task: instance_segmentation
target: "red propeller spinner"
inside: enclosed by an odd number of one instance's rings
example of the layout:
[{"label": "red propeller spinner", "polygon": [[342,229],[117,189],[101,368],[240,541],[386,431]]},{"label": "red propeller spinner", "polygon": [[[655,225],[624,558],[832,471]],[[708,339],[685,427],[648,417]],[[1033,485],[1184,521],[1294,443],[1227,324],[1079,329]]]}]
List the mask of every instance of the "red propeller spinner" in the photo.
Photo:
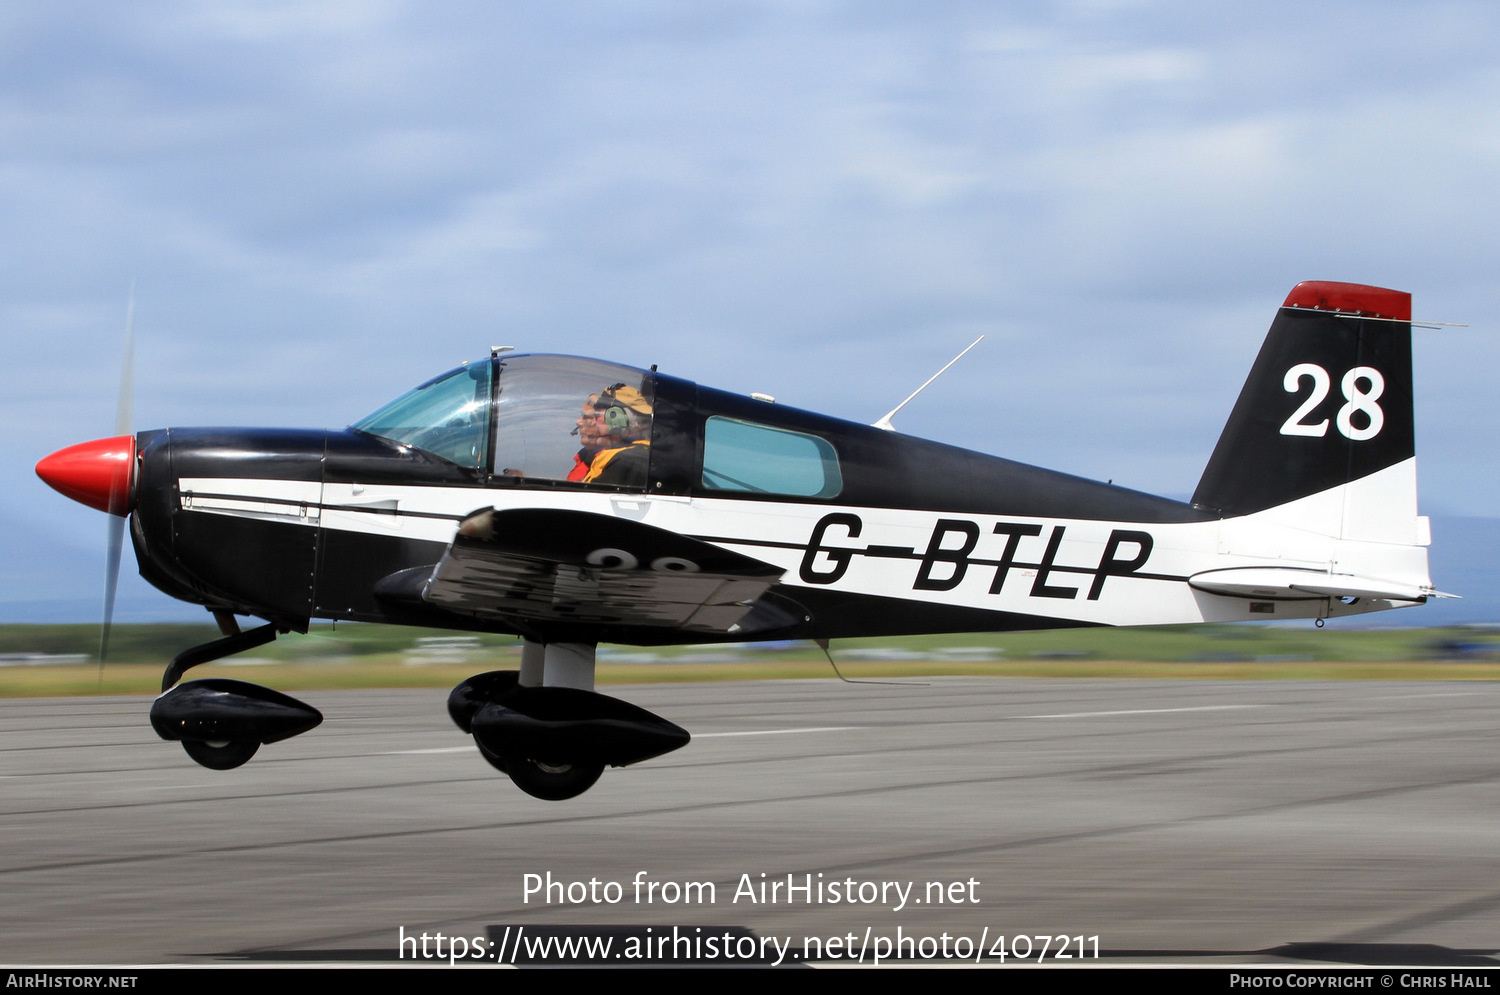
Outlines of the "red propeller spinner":
[{"label": "red propeller spinner", "polygon": [[85,505],[122,517],[128,515],[134,506],[134,489],[135,437],[128,434],[84,443],[62,449],[44,458],[35,466],[38,476],[57,491]]}]

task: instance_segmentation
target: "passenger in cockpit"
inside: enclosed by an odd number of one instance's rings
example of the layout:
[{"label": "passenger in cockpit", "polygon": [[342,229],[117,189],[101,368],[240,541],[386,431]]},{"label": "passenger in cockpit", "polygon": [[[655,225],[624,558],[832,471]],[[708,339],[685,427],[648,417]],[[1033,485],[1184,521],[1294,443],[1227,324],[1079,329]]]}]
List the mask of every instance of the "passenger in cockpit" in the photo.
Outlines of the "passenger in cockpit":
[{"label": "passenger in cockpit", "polygon": [[602,429],[607,434],[602,447],[592,458],[584,482],[644,487],[647,481],[653,409],[650,403],[638,389],[622,383],[618,383],[600,392],[594,406],[601,415]]}]

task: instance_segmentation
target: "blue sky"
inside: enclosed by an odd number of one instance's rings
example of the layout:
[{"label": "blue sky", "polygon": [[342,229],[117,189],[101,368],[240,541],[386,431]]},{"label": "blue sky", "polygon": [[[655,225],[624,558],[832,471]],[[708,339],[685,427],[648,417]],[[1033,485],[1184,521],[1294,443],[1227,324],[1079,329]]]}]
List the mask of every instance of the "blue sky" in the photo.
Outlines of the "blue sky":
[{"label": "blue sky", "polygon": [[[1190,494],[1277,305],[1299,279],[1347,280],[1411,290],[1417,317],[1471,325],[1416,335],[1417,447],[1425,513],[1500,516],[1495,337],[1491,323],[1500,235],[1500,8],[1485,3],[508,3],[16,3],[0,5],[0,406],[10,473],[0,483],[0,602],[77,597],[100,587],[103,517],[51,493],[30,468],[51,450],[111,433],[128,287],[137,281],[137,428],[200,424],[345,425],[422,379],[499,344],[606,358],[871,422],[981,332],[987,341],[897,418],[899,430],[1175,497]],[[122,597],[149,591],[132,576]]]}]

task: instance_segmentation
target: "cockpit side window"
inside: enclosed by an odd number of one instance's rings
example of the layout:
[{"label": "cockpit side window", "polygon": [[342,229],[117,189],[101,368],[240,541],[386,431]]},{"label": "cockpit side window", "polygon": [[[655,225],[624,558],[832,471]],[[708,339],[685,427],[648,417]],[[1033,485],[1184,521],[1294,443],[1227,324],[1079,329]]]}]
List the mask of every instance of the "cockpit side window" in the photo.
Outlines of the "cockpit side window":
[{"label": "cockpit side window", "polygon": [[645,489],[647,482],[655,414],[651,377],[639,370],[591,360],[556,356],[524,356],[501,359],[495,420],[494,475],[547,486],[592,485]]},{"label": "cockpit side window", "polygon": [[356,430],[417,448],[468,469],[483,470],[488,446],[490,423],[491,362],[485,361],[461,367],[428,381],[353,425]]},{"label": "cockpit side window", "polygon": [[842,490],[842,478],[837,455],[831,444],[816,436],[721,416],[711,416],[705,426],[702,482],[707,489],[805,497],[833,497]]}]

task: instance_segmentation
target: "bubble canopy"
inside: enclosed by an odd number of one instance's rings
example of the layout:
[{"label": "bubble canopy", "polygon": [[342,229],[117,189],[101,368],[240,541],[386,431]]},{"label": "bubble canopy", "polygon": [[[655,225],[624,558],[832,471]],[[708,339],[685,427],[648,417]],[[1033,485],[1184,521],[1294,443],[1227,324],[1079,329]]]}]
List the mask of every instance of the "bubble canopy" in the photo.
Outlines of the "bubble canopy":
[{"label": "bubble canopy", "polygon": [[654,416],[652,375],[638,369],[573,356],[506,356],[469,363],[427,381],[350,426],[354,430],[417,449],[482,475],[586,484],[644,487]]}]

